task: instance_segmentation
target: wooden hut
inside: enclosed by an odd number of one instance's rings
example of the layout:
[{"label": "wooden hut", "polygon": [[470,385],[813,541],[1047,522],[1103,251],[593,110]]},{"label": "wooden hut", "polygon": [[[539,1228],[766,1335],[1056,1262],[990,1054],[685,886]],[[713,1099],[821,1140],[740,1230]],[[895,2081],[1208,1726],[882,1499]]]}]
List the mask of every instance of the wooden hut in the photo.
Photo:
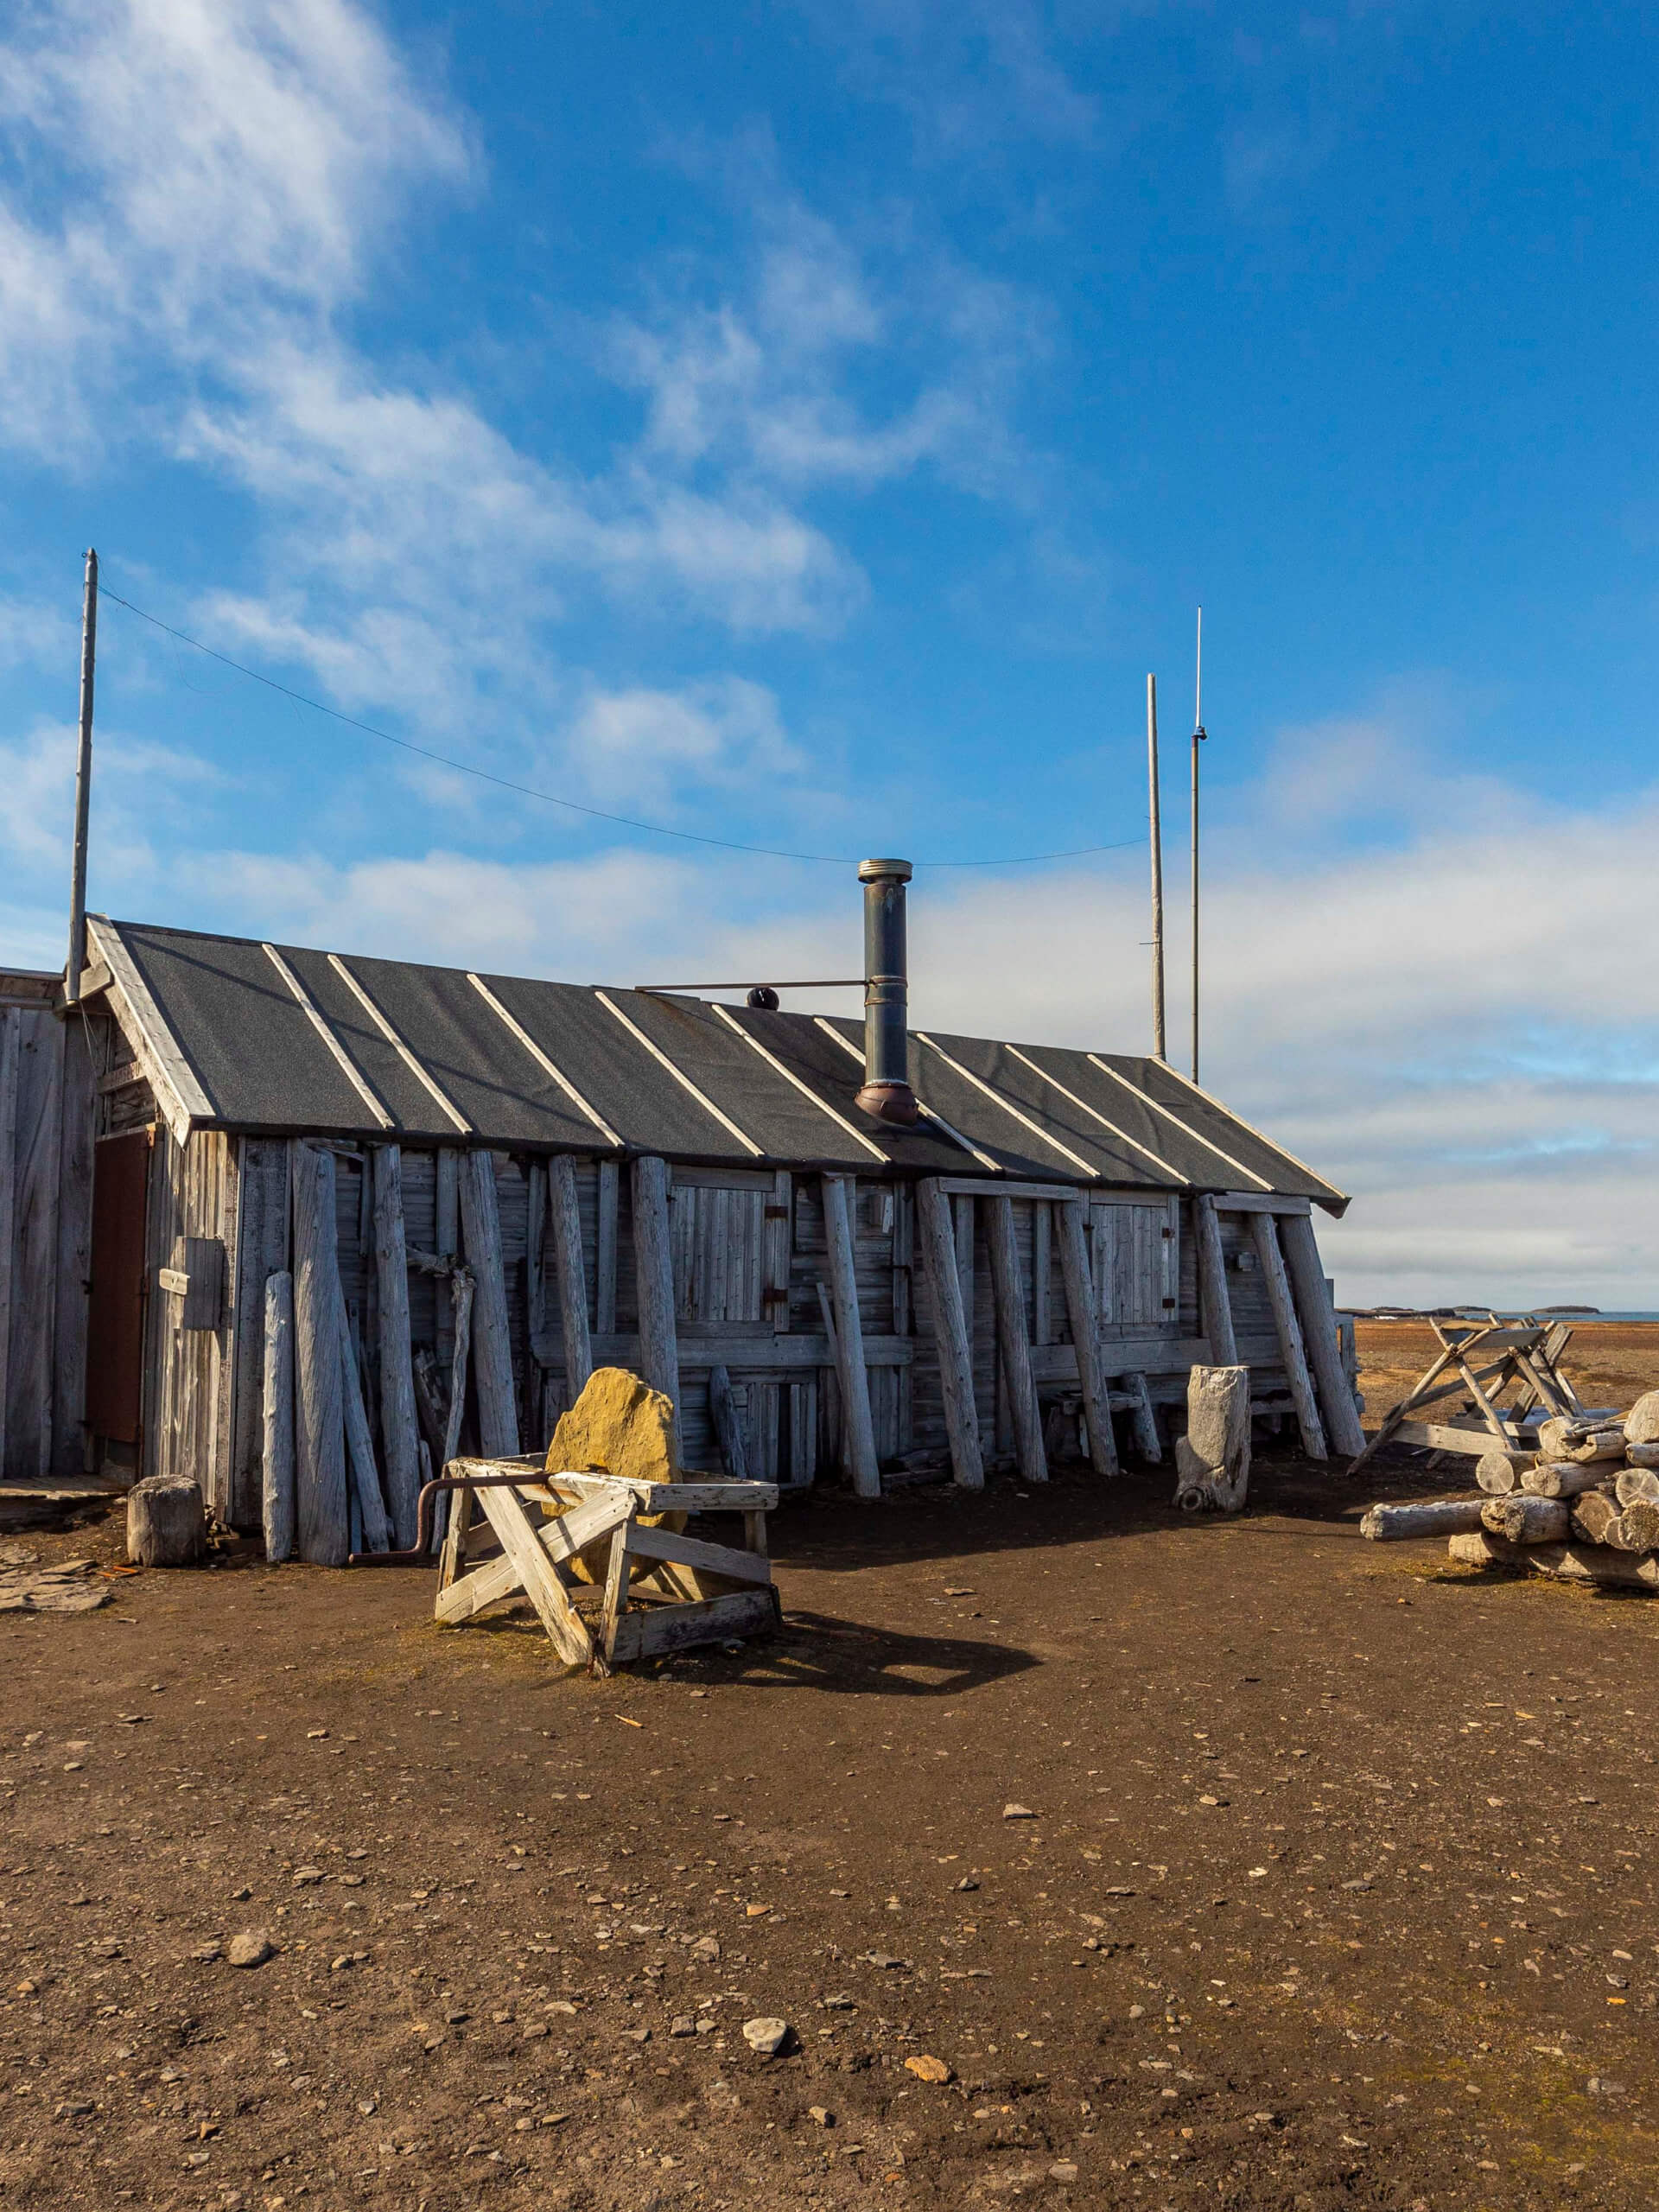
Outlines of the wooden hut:
[{"label": "wooden hut", "polygon": [[[1154,1455],[1193,1363],[1248,1362],[1257,1411],[1296,1420],[1310,1452],[1359,1448],[1355,1403],[1312,1230],[1311,1208],[1343,1211],[1340,1192],[1159,1060],[906,1030],[902,975],[873,982],[889,1055],[878,1069],[863,1023],[685,995],[563,984],[92,918],[78,1004],[53,1009],[44,979],[13,979],[0,1021],[0,1278],[6,1472],[188,1473],[227,1524],[260,1525],[268,1282],[294,1277],[296,1363],[315,1356],[328,1264],[387,1500],[444,1452],[443,1390],[454,1368],[455,1268],[470,1271],[472,1354],[454,1433],[487,1454],[539,1447],[594,1364],[630,1366],[675,1399],[683,1465],[719,1467],[709,1378],[732,1408],[748,1474],[799,1486],[841,1471],[862,1495],[923,1469],[973,1486],[999,1463],[1039,1481],[1052,1455],[1082,1451],[1105,1473],[1125,1448]],[[340,1445],[302,1427],[301,1456]]]}]

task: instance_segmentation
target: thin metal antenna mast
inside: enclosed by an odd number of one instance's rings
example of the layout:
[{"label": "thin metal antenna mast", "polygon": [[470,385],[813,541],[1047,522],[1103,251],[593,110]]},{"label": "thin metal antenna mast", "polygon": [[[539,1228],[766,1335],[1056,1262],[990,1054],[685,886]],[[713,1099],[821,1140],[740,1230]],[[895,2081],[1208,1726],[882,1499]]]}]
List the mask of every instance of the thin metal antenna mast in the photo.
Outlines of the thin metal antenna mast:
[{"label": "thin metal antenna mast", "polygon": [[1195,720],[1191,752],[1191,899],[1192,918],[1192,1078],[1197,1084],[1199,1073],[1200,897],[1199,853],[1199,747],[1208,736],[1202,723],[1202,607],[1198,609],[1195,675]]},{"label": "thin metal antenna mast", "polygon": [[86,556],[79,731],[73,853],[70,931],[65,998],[69,1005],[79,1005],[81,977],[86,963],[86,871],[92,758],[99,566],[96,550],[89,548]]},{"label": "thin metal antenna mast", "polygon": [[1160,1060],[1166,1060],[1165,968],[1163,937],[1164,906],[1157,710],[1155,675],[1148,673],[1147,685],[1152,920],[1152,982],[1154,1055]]}]

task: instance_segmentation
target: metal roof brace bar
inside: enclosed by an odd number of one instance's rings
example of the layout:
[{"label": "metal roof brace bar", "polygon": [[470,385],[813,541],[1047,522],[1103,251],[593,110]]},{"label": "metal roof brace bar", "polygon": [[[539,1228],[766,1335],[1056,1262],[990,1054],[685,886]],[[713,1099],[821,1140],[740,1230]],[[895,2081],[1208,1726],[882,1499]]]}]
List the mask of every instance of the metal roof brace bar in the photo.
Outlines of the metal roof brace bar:
[{"label": "metal roof brace bar", "polygon": [[538,1065],[612,1145],[623,1149],[623,1141],[570,1081],[476,973],[468,970],[468,979],[491,1008]]},{"label": "metal roof brace bar", "polygon": [[668,1071],[684,1090],[709,1113],[756,1158],[765,1157],[764,1149],[712,1102],[639,1027],[621,1010],[603,989],[597,989],[594,995],[647,1052]]},{"label": "metal roof brace bar", "polygon": [[1005,1049],[1075,1107],[1097,1122],[1110,1134],[1141,1154],[1161,1173],[1171,1178],[1173,1187],[1184,1189],[1189,1186],[1161,1157],[1124,1131],[1017,1047],[1009,1045]]},{"label": "metal roof brace bar", "polygon": [[390,1129],[397,1125],[376,1092],[356,1067],[299,979],[276,947],[268,942],[261,945],[289,992],[311,1022],[340,1069],[382,1128]]},{"label": "metal roof brace bar", "polygon": [[[1007,1172],[1001,1162],[976,1146],[932,1109],[918,1099],[917,1103],[921,1120],[931,1124],[996,1175],[1004,1175]],[[813,1018],[816,1026],[863,1067],[865,1058],[863,1052],[839,1033],[823,1016]]]},{"label": "metal roof brace bar", "polygon": [[1091,1180],[1098,1179],[1099,1172],[1095,1166],[1042,1129],[1040,1125],[950,1056],[927,1033],[913,1033],[948,1065],[1051,1149],[1056,1151]]},{"label": "metal roof brace bar", "polygon": [[820,1096],[736,1021],[729,1009],[716,1004],[713,1011],[763,1059],[774,1072],[789,1083],[873,1157],[885,1166],[890,1165],[887,1153]]},{"label": "metal roof brace bar", "polygon": [[1108,1064],[1098,1053],[1090,1052],[1087,1056],[1091,1063],[1196,1142],[1199,1143],[1265,1192],[1272,1189],[1272,1181],[1252,1170],[1192,1127]]},{"label": "metal roof brace bar", "polygon": [[346,982],[386,1040],[391,1043],[412,1073],[462,1135],[474,1134],[474,1128],[465,1116],[454,1106],[339,954],[327,955],[329,963]]}]

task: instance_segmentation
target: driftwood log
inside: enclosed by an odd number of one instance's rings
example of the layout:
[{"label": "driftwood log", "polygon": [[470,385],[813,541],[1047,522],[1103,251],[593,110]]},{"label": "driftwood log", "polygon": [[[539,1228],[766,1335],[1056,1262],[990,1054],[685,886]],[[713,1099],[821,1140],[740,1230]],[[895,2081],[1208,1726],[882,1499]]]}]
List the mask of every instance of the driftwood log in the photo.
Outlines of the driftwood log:
[{"label": "driftwood log", "polygon": [[200,1561],[206,1548],[206,1518],[200,1486],[185,1477],[156,1475],[140,1479],[127,1495],[127,1550],[130,1562],[153,1567],[188,1566]]},{"label": "driftwood log", "polygon": [[1478,1486],[1483,1492],[1497,1497],[1507,1496],[1523,1484],[1523,1472],[1531,1466],[1534,1454],[1495,1447],[1485,1451],[1476,1462],[1475,1477]]},{"label": "driftwood log", "polygon": [[1659,1501],[1659,1474],[1645,1465],[1628,1467],[1618,1473],[1615,1484],[1616,1495],[1622,1508],[1641,1500]]},{"label": "driftwood log", "polygon": [[1582,1464],[1602,1460],[1624,1460],[1626,1446],[1624,1427],[1609,1424],[1588,1425],[1580,1417],[1559,1417],[1542,1422],[1539,1433],[1540,1459]]},{"label": "driftwood log", "polygon": [[1624,1419],[1624,1430],[1628,1443],[1634,1445],[1659,1445],[1659,1390],[1648,1392],[1636,1401]]},{"label": "driftwood log", "polygon": [[1627,1551],[1641,1553],[1651,1550],[1659,1545],[1659,1501],[1649,1498],[1637,1498],[1624,1505],[1619,1516],[1620,1548]]},{"label": "driftwood log", "polygon": [[1483,1509],[1491,1502],[1485,1497],[1373,1504],[1360,1522],[1360,1535],[1369,1541],[1381,1541],[1462,1535],[1481,1530]]},{"label": "driftwood log", "polygon": [[1482,1510],[1481,1518],[1483,1528],[1514,1544],[1565,1542],[1570,1532],[1572,1510],[1568,1502],[1561,1498],[1521,1494],[1489,1499]]},{"label": "driftwood log", "polygon": [[1600,1491],[1590,1491],[1580,1495],[1573,1503],[1572,1517],[1573,1535],[1583,1542],[1599,1545],[1617,1541],[1610,1534],[1618,1521],[1619,1510],[1616,1500]]},{"label": "driftwood log", "polygon": [[1577,1544],[1531,1546],[1513,1546],[1486,1532],[1453,1535],[1447,1547],[1452,1560],[1464,1565],[1521,1567],[1553,1579],[1611,1587],[1659,1591],[1659,1560],[1650,1554],[1640,1557],[1598,1546]]},{"label": "driftwood log", "polygon": [[1549,1499],[1567,1499],[1597,1487],[1607,1478],[1608,1468],[1605,1461],[1595,1461],[1580,1465],[1554,1459],[1541,1461],[1522,1475],[1520,1488],[1530,1496]]},{"label": "driftwood log", "polygon": [[1175,1441],[1178,1477],[1175,1502],[1182,1510],[1241,1510],[1247,1495],[1250,1461],[1250,1370],[1243,1366],[1193,1367],[1189,1376],[1187,1433]]}]

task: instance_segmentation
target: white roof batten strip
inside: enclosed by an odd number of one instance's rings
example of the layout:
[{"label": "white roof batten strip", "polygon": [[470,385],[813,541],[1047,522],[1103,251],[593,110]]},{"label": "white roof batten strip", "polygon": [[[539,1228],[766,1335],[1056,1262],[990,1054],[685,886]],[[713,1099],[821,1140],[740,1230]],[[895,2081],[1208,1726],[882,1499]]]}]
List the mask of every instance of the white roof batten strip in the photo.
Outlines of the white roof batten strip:
[{"label": "white roof batten strip", "polygon": [[403,1061],[461,1135],[474,1135],[473,1125],[452,1103],[340,957],[332,953],[327,956],[329,964],[347,985],[385,1039],[397,1051]]},{"label": "white roof batten strip", "polygon": [[1170,1178],[1173,1188],[1187,1188],[1186,1182],[1160,1155],[1135,1139],[1017,1047],[1008,1044],[1002,1047],[1066,1100],[1133,1150],[1141,1154],[1160,1173]]},{"label": "white roof batten strip", "polygon": [[949,1066],[1051,1149],[1059,1154],[1092,1181],[1102,1179],[1098,1168],[1047,1133],[1039,1124],[950,1056],[928,1033],[917,1031],[918,1037]]},{"label": "white roof batten strip", "polygon": [[613,1146],[624,1149],[624,1141],[588,1101],[476,973],[467,970],[467,978],[486,1003],[539,1066]]},{"label": "white roof batten strip", "polygon": [[1265,1192],[1272,1190],[1272,1182],[1241,1162],[1109,1065],[1096,1052],[1086,1055],[1090,1062],[1193,1141],[1200,1144]]},{"label": "white roof batten strip", "polygon": [[365,1078],[355,1066],[299,979],[274,945],[264,942],[262,946],[287,988],[311,1022],[340,1069],[382,1128],[396,1128],[395,1121]]},{"label": "white roof batten strip", "polygon": [[1173,1065],[1166,1063],[1166,1071],[1200,1099],[1236,1123],[1273,1152],[1326,1189],[1340,1196],[1346,1196],[1306,1163],[1251,1124]]},{"label": "white roof batten strip", "polygon": [[[949,1139],[995,1174],[1005,1175],[1007,1172],[1001,1163],[976,1146],[935,1110],[918,1098],[917,1103],[920,1119],[931,1123]],[[813,1017],[817,1026],[862,1067],[864,1064],[864,1054],[823,1017]]]},{"label": "white roof batten strip", "polygon": [[594,995],[693,1098],[756,1158],[766,1157],[765,1151],[704,1094],[678,1066],[615,1003],[603,989],[596,989]]},{"label": "white roof batten strip", "polygon": [[758,1054],[774,1072],[790,1084],[847,1135],[884,1166],[891,1165],[887,1154],[820,1096],[736,1021],[728,1008],[715,1002],[712,1011]]},{"label": "white roof batten strip", "polygon": [[177,1141],[183,1144],[194,1122],[213,1121],[217,1111],[175,1033],[153,997],[115,925],[105,916],[87,916],[91,937],[109,969],[114,988],[128,1010],[137,1060],[156,1096],[169,1129]]}]

